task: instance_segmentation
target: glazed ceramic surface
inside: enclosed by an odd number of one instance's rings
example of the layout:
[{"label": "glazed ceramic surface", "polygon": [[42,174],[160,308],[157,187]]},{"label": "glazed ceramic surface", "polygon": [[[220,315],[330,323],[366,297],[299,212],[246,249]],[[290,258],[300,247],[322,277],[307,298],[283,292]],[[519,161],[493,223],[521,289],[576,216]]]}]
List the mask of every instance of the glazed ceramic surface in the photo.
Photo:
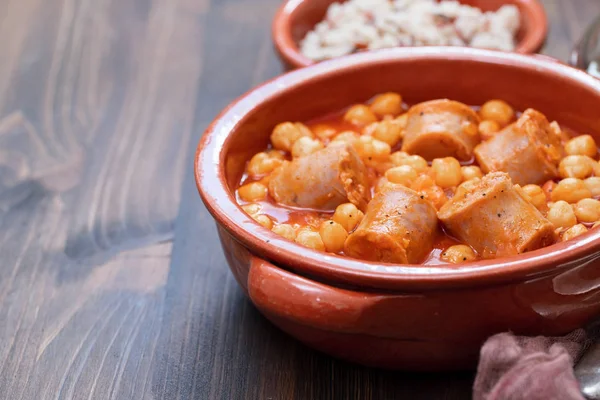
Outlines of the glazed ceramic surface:
[{"label": "glazed ceramic surface", "polygon": [[[316,63],[300,54],[298,44],[311,29],[324,18],[329,5],[340,0],[289,0],[284,3],[277,12],[273,21],[272,32],[274,44],[279,55],[286,68],[291,69],[307,66]],[[536,52],[542,45],[545,39],[547,31],[547,21],[543,7],[538,0],[459,0],[460,3],[476,7],[486,11],[494,11],[506,4],[512,4],[518,7],[522,15],[521,28],[518,33],[517,38],[518,44],[515,51],[519,53],[528,54]]]},{"label": "glazed ceramic surface", "polygon": [[258,308],[279,327],[310,346],[335,356],[364,364],[392,368],[431,370],[468,368],[474,366],[481,343],[491,334],[507,330],[526,335],[560,335],[586,324],[600,312],[600,230],[593,230],[575,239],[516,257],[463,264],[456,266],[399,265],[379,264],[313,251],[283,239],[253,221],[236,203],[233,192],[248,159],[267,145],[272,128],[279,122],[307,120],[367,99],[380,92],[397,91],[410,103],[439,98],[448,98],[471,104],[480,104],[492,98],[502,98],[518,109],[533,107],[580,133],[589,133],[600,141],[600,82],[576,69],[537,57],[462,48],[428,48],[395,49],[359,54],[321,63],[278,77],[238,99],[213,122],[200,142],[195,162],[197,184],[202,198],[215,220],[227,260],[239,284]]}]

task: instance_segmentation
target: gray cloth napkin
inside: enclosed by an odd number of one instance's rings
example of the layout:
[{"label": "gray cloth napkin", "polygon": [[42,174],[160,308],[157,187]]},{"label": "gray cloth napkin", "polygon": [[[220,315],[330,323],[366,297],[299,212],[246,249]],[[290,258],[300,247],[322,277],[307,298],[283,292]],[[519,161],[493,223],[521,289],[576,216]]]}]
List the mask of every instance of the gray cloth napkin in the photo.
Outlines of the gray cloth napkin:
[{"label": "gray cloth napkin", "polygon": [[575,400],[584,400],[573,366],[597,336],[597,328],[585,330],[580,329],[562,337],[529,337],[515,336],[509,333],[498,334],[489,338],[482,347],[473,392],[474,400]]}]

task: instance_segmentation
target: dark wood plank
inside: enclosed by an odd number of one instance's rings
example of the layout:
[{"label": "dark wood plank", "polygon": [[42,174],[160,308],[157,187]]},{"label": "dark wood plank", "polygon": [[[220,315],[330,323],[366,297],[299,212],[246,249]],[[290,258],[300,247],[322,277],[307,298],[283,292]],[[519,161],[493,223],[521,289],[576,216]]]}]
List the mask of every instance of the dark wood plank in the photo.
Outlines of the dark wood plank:
[{"label": "dark wood plank", "polygon": [[1,29],[7,39],[0,44],[3,61],[0,65],[0,205],[0,251],[3,260],[0,276],[0,397],[12,399],[131,398],[151,391],[157,339],[160,334],[166,282],[170,260],[174,222],[177,213],[188,152],[197,136],[192,134],[197,88],[203,60],[201,45],[203,34],[199,17],[208,11],[208,2],[176,0],[136,1],[102,0],[20,0],[5,2]]},{"label": "dark wood plank", "polygon": [[[233,399],[436,398],[458,399],[470,397],[471,374],[415,374],[384,371],[352,365],[312,351],[272,327],[241,294],[224,261],[211,219],[199,200],[193,180],[191,162],[196,142],[213,116],[231,100],[257,84],[281,72],[270,41],[270,20],[280,0],[10,0],[0,3],[0,33],[6,40],[0,42],[0,249],[0,398],[13,399]],[[600,11],[598,0],[544,0],[551,26],[545,53],[564,60],[587,23]]]}]

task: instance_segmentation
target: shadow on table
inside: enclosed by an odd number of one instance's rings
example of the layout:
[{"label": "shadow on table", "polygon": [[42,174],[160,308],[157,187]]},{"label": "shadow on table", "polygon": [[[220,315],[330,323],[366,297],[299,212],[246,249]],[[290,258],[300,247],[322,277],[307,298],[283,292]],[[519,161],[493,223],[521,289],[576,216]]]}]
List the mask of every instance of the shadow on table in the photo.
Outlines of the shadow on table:
[{"label": "shadow on table", "polygon": [[231,305],[240,311],[239,339],[241,346],[234,362],[241,364],[227,366],[232,370],[232,374],[225,374],[221,387],[222,391],[211,391],[218,398],[275,399],[416,399],[459,399],[470,398],[473,377],[470,373],[426,374],[382,370],[364,367],[335,359],[310,349],[279,330],[261,315],[239,291],[235,302]]}]

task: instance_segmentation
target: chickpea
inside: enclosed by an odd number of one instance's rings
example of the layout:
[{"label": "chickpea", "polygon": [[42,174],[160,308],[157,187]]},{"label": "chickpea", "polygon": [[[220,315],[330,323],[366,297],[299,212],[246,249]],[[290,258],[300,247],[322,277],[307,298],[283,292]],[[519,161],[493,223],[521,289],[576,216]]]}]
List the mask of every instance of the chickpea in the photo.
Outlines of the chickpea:
[{"label": "chickpea", "polygon": [[272,229],[273,225],[273,221],[266,215],[262,214],[257,214],[259,215],[253,215],[252,218],[257,222],[264,227],[268,229]]},{"label": "chickpea", "polygon": [[373,151],[373,144],[372,146],[373,138],[370,136],[360,136],[356,142],[354,142],[354,147],[357,152],[361,158],[365,159],[372,156],[371,155]]},{"label": "chickpea", "polygon": [[395,146],[401,139],[403,134],[403,130],[397,122],[393,121],[383,121],[377,124],[372,134],[374,138],[386,143],[391,146]]},{"label": "chickpea", "polygon": [[587,232],[588,230],[585,226],[581,224],[578,224],[566,230],[562,235],[562,241],[565,241],[570,240],[574,238]]},{"label": "chickpea", "polygon": [[366,164],[376,171],[380,174],[385,174],[385,172],[391,168],[395,167],[394,166],[392,162],[388,160],[377,160],[371,161]]},{"label": "chickpea", "polygon": [[253,177],[257,177],[271,173],[274,169],[281,165],[283,161],[279,158],[271,155],[265,152],[260,152],[253,156],[248,164],[247,169],[248,174]]},{"label": "chickpea", "polygon": [[252,164],[254,164],[266,159],[275,158],[275,157],[270,156],[267,152],[263,151],[263,152],[256,153],[250,160],[249,165]]},{"label": "chickpea", "polygon": [[292,122],[284,122],[276,125],[272,132],[271,137],[271,142],[274,147],[281,150],[288,151],[290,150],[293,143],[296,140],[301,136],[299,131],[296,127]]},{"label": "chickpea", "polygon": [[377,117],[371,110],[368,106],[362,104],[358,104],[353,106],[346,112],[344,116],[344,120],[351,123],[355,125],[366,125],[370,123],[378,121]]},{"label": "chickpea", "polygon": [[399,94],[395,93],[385,93],[379,95],[375,97],[370,107],[371,111],[380,117],[387,115],[399,115],[402,111],[402,98]]},{"label": "chickpea", "polygon": [[300,130],[301,136],[305,136],[314,137],[314,135],[310,128],[304,124],[300,122],[295,122],[294,124],[297,130],[298,128],[299,132]]},{"label": "chickpea", "polygon": [[565,201],[559,200],[550,206],[548,213],[547,218],[556,228],[568,228],[577,224],[577,219],[575,214],[571,205]]},{"label": "chickpea", "polygon": [[257,214],[261,211],[262,207],[260,204],[256,203],[252,203],[242,206],[242,208],[248,215],[252,216]]},{"label": "chickpea", "polygon": [[274,129],[271,135],[271,142],[276,149],[286,151],[290,151],[295,141],[304,136],[313,137],[312,133],[308,127],[301,123],[284,122],[277,125]]},{"label": "chickpea", "polygon": [[320,125],[313,126],[311,130],[320,140],[327,140],[332,138],[338,134],[336,133],[338,133],[336,129],[328,125],[324,124],[318,124]]},{"label": "chickpea", "polygon": [[271,158],[281,160],[285,160],[285,152],[281,151],[282,150],[271,149],[266,152],[266,154]]},{"label": "chickpea", "polygon": [[574,138],[568,141],[565,145],[565,150],[568,155],[581,155],[590,157],[594,157],[597,152],[597,146],[592,136],[588,135],[582,135]]},{"label": "chickpea", "polygon": [[592,165],[596,162],[588,156],[576,155],[569,155],[562,159],[559,165],[559,173],[562,178],[576,178],[583,179],[592,175],[593,169]]},{"label": "chickpea", "polygon": [[399,163],[402,161],[400,160],[402,160],[410,156],[408,153],[401,151],[396,151],[390,155],[390,160],[396,165],[403,165]]},{"label": "chickpea", "polygon": [[440,159],[434,159],[432,163],[432,169],[434,173],[436,184],[443,188],[447,188],[460,185],[462,178],[460,163],[453,156]]},{"label": "chickpea", "polygon": [[593,171],[593,175],[596,176],[600,177],[600,162],[596,162],[595,160],[591,159],[592,160],[591,163]]},{"label": "chickpea", "polygon": [[406,112],[395,119],[395,121],[399,124],[402,129],[405,129],[407,125],[408,115]]},{"label": "chickpea", "polygon": [[579,201],[574,207],[574,211],[577,218],[579,222],[586,223],[592,223],[596,222],[600,220],[600,201],[593,199],[586,198]]},{"label": "chickpea", "polygon": [[548,206],[547,205],[547,201],[546,194],[540,186],[534,184],[530,184],[522,187],[522,192],[526,195],[528,199],[534,206],[540,210],[546,210]]},{"label": "chickpea", "polygon": [[372,142],[373,150],[372,157],[377,158],[384,158],[389,157],[391,153],[391,149],[390,145],[380,140],[374,139]]},{"label": "chickpea", "polygon": [[418,176],[414,181],[411,186],[412,189],[418,192],[422,191],[431,187],[435,185],[435,181],[428,175],[423,175],[425,174]]},{"label": "chickpea", "polygon": [[322,240],[324,244],[327,251],[333,253],[338,253],[343,249],[345,241],[348,236],[348,233],[342,225],[334,221],[326,221],[322,223],[319,232]]},{"label": "chickpea", "polygon": [[257,182],[252,182],[241,186],[238,190],[238,194],[242,200],[251,202],[256,201],[262,200],[266,198],[268,191],[267,187],[261,183]]},{"label": "chickpea", "polygon": [[552,201],[563,200],[570,203],[575,203],[582,199],[591,197],[591,191],[587,187],[584,182],[580,179],[574,178],[566,178],[561,180],[553,190],[551,194]]},{"label": "chickpea", "polygon": [[585,179],[584,182],[586,186],[590,191],[591,192],[591,196],[594,197],[600,196],[600,177],[592,177]]},{"label": "chickpea", "polygon": [[497,121],[490,120],[485,120],[481,122],[480,123],[478,128],[481,135],[482,140],[487,140],[491,138],[494,134],[498,132],[501,128]]},{"label": "chickpea", "polygon": [[305,136],[298,139],[293,145],[291,151],[292,156],[296,158],[306,156],[315,152],[325,147],[322,142],[317,139],[313,139]]},{"label": "chickpea", "polygon": [[401,184],[405,186],[410,187],[411,183],[416,179],[418,175],[416,171],[411,166],[407,165],[397,166],[386,171],[385,176],[389,182],[397,184]]},{"label": "chickpea", "polygon": [[470,136],[478,136],[479,132],[478,125],[473,122],[469,121],[464,121],[461,125],[462,131],[466,134]]},{"label": "chickpea", "polygon": [[360,138],[359,134],[353,131],[345,131],[338,134],[333,138],[332,143],[335,142],[343,142],[351,144],[352,143],[353,143]]},{"label": "chickpea", "polygon": [[344,203],[337,207],[332,218],[333,220],[343,226],[347,232],[351,232],[360,222],[364,216],[364,215],[354,204],[350,203]]},{"label": "chickpea", "polygon": [[595,223],[594,223],[592,227],[592,229],[595,229],[600,226],[600,221]]},{"label": "chickpea", "polygon": [[294,241],[296,237],[296,231],[292,225],[288,224],[278,224],[272,227],[272,232],[273,232],[289,240]]},{"label": "chickpea", "polygon": [[448,248],[442,252],[441,257],[442,260],[451,263],[455,264],[463,262],[472,261],[476,260],[477,257],[475,253],[472,248],[466,245],[453,245]]},{"label": "chickpea", "polygon": [[442,188],[436,185],[434,185],[419,192],[438,210],[449,200]]},{"label": "chickpea", "polygon": [[512,107],[504,101],[500,100],[490,100],[483,104],[480,110],[480,115],[483,120],[491,120],[496,122],[502,127],[507,125],[513,120],[514,116],[514,111]]},{"label": "chickpea", "polygon": [[319,233],[308,229],[301,229],[297,234],[295,242],[304,246],[312,249],[321,251],[325,251],[325,246],[322,239]]},{"label": "chickpea", "polygon": [[380,159],[388,157],[391,153],[391,147],[386,143],[368,136],[361,136],[358,141],[355,142],[354,145],[357,152],[361,158],[370,160],[374,158]]},{"label": "chickpea", "polygon": [[[405,157],[395,157],[394,158],[392,154],[392,161],[395,165],[399,166],[406,165],[410,166],[419,173],[425,172],[429,168],[427,161],[423,157],[416,155],[408,155]],[[393,154],[397,154],[402,152],[397,152]]]},{"label": "chickpea", "polygon": [[[373,122],[363,127],[361,134],[361,135],[372,136],[380,122]],[[385,121],[380,121],[383,122]]]},{"label": "chickpea", "polygon": [[476,166],[462,166],[461,169],[462,180],[464,181],[468,181],[477,178],[482,178],[483,174],[480,168]]}]

